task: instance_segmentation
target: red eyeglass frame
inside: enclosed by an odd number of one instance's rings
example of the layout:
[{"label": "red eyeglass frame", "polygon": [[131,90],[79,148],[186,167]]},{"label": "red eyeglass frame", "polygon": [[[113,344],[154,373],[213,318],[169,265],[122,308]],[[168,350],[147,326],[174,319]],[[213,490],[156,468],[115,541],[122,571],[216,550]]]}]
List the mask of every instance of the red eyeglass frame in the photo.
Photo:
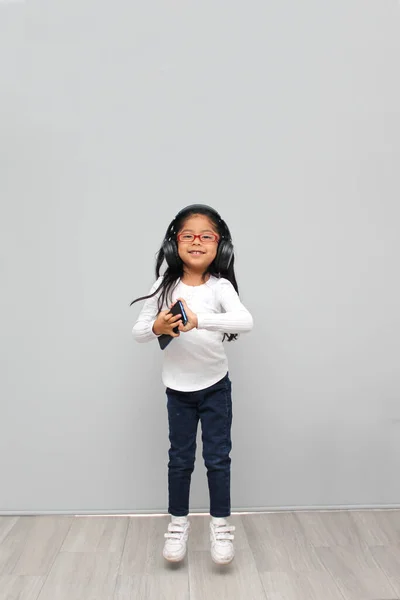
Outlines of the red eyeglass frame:
[{"label": "red eyeglass frame", "polygon": [[194,236],[194,239],[190,241],[185,240],[181,240],[180,237],[184,235],[189,235],[187,234],[178,234],[176,239],[182,243],[193,243],[198,237],[202,244],[203,243],[214,243],[219,241],[220,239],[219,235],[213,233],[212,236],[213,234],[216,238],[215,240],[208,242],[202,242],[201,240],[201,236],[207,234],[194,235],[196,234],[189,234]]}]

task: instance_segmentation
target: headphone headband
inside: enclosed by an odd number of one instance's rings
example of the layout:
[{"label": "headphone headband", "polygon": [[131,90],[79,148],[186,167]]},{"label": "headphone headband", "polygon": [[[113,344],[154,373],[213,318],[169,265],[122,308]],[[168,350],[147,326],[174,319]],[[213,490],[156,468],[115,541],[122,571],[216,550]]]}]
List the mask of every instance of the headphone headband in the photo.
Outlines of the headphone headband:
[{"label": "headphone headband", "polygon": [[202,210],[206,209],[211,212],[217,217],[219,221],[222,221],[222,219],[218,212],[212,207],[208,205],[202,204],[192,204],[180,210],[177,215],[176,215],[174,220],[176,220],[181,215],[187,212],[193,212],[197,210]]}]

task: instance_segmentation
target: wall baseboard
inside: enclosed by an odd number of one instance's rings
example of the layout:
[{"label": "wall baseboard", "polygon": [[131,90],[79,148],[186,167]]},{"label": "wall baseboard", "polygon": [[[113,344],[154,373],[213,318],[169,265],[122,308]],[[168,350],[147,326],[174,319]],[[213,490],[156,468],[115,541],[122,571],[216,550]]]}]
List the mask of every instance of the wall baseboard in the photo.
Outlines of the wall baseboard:
[{"label": "wall baseboard", "polygon": [[[302,506],[260,507],[232,508],[232,515],[239,514],[271,513],[284,512],[313,512],[356,511],[365,511],[400,510],[400,504],[367,505],[362,504],[358,505],[326,505],[322,506],[318,505]],[[7,511],[0,510],[0,516],[32,516],[55,515],[78,516],[140,516],[144,517],[149,516],[164,516],[168,514],[165,510],[143,510],[139,509],[125,510],[76,510],[69,509],[65,510],[5,510]],[[200,508],[190,510],[190,515],[208,515],[210,510]]]}]

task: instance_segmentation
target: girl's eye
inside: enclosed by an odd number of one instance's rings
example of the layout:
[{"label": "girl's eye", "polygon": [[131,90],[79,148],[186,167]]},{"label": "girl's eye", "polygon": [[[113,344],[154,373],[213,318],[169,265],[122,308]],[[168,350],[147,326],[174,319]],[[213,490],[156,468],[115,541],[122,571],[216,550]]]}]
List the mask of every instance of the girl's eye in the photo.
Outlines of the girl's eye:
[{"label": "girl's eye", "polygon": [[193,235],[189,234],[182,234],[181,237],[182,240],[187,241],[191,241],[193,239]]},{"label": "girl's eye", "polygon": [[205,241],[209,241],[214,239],[214,236],[209,234],[205,234],[201,236],[201,239]]}]

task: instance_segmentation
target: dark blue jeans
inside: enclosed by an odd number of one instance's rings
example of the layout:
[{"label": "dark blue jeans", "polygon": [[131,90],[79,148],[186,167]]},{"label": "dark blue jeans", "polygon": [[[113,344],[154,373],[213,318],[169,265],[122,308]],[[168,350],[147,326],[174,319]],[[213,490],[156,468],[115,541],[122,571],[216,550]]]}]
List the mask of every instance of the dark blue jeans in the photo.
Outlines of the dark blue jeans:
[{"label": "dark blue jeans", "polygon": [[202,429],[203,457],[207,471],[210,502],[210,515],[216,517],[230,517],[230,480],[231,460],[229,454],[232,448],[231,437],[232,411],[231,384],[228,372],[225,377],[214,385],[196,392],[182,392],[166,388],[169,426],[169,435],[170,443],[168,471],[169,505],[168,512],[175,516],[186,516],[189,512],[189,500],[191,476],[194,468],[196,449],[196,438],[199,419]]}]

